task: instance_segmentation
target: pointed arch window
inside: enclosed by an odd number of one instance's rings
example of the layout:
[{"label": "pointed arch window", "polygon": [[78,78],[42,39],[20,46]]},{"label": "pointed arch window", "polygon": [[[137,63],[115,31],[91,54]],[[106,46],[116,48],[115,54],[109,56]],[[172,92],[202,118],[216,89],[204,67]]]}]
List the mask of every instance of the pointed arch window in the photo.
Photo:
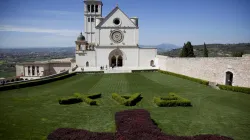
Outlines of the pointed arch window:
[{"label": "pointed arch window", "polygon": [[89,62],[87,60],[86,64],[86,67],[89,67]]}]

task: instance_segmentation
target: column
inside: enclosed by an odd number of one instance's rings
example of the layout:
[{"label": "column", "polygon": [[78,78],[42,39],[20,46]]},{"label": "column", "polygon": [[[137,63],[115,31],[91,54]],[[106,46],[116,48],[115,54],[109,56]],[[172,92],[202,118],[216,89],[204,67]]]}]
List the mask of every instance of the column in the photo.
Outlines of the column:
[{"label": "column", "polygon": [[118,56],[116,56],[116,68],[118,65]]}]

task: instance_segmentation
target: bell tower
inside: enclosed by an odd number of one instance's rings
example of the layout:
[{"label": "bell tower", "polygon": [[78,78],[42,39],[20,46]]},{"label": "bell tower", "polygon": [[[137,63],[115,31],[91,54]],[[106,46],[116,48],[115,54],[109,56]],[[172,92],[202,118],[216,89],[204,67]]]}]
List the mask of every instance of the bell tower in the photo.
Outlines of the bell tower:
[{"label": "bell tower", "polygon": [[95,34],[96,18],[98,17],[102,17],[102,8],[103,4],[101,0],[84,0],[84,28],[86,40],[90,44],[94,44],[95,42]]}]

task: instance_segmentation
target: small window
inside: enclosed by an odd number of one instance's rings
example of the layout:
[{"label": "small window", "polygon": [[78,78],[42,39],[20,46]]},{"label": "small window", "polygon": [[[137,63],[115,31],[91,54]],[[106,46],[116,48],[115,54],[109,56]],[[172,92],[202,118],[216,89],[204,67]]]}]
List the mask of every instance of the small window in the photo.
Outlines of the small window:
[{"label": "small window", "polygon": [[86,64],[86,67],[89,67],[89,62],[87,60]]},{"label": "small window", "polygon": [[39,74],[39,66],[37,66],[37,74]]},{"label": "small window", "polygon": [[91,11],[93,14],[94,10],[94,5],[91,5]]},{"label": "small window", "polygon": [[87,5],[88,12],[90,12],[90,5]]},{"label": "small window", "polygon": [[35,75],[35,66],[32,66],[32,75]]},{"label": "small window", "polygon": [[91,18],[91,22],[94,22],[94,18]]},{"label": "small window", "polygon": [[98,12],[98,5],[95,5],[95,12]]},{"label": "small window", "polygon": [[28,75],[30,75],[30,66],[28,66]]},{"label": "small window", "polygon": [[90,18],[88,18],[88,22],[90,22]]}]

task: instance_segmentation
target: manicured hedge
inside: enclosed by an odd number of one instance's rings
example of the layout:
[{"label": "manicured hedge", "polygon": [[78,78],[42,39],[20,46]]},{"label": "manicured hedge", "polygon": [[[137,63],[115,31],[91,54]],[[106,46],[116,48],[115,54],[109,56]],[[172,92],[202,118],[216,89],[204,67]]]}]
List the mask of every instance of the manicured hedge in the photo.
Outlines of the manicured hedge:
[{"label": "manicured hedge", "polygon": [[201,84],[208,85],[209,85],[209,81],[204,80],[196,78],[191,77],[184,75],[179,74],[166,71],[158,70],[160,72],[166,74],[171,75],[185,79],[196,82]]},{"label": "manicured hedge", "polygon": [[59,99],[59,104],[64,104],[65,105],[79,103],[83,101],[81,98],[75,97],[70,97],[66,98],[63,98]]},{"label": "manicured hedge", "polygon": [[152,120],[148,111],[141,109],[136,109],[132,110],[127,110],[119,112],[118,111],[115,115],[116,130],[115,134],[113,133],[104,133],[92,132],[85,130],[76,129],[68,128],[61,128],[57,129],[48,135],[47,139],[50,140],[232,140],[234,139],[228,137],[217,135],[208,135],[186,136],[176,136],[164,134],[155,124]]},{"label": "manicured hedge", "polygon": [[166,107],[181,106],[192,106],[191,103],[191,101],[187,99],[183,98],[179,96],[174,93],[169,93],[168,97],[154,97],[154,102],[157,106],[162,107]]},{"label": "manicured hedge", "polygon": [[35,86],[45,84],[59,80],[65,79],[66,78],[71,77],[77,74],[75,73],[69,73],[71,74],[67,74],[61,75],[57,77],[43,79],[39,80],[31,81],[16,83],[2,86],[0,86],[0,91],[3,91],[8,90],[21,88]]},{"label": "manicured hedge", "polygon": [[84,95],[79,93],[75,93],[74,96],[78,98],[80,98],[86,103],[90,105],[98,105],[98,102],[95,100],[93,100],[101,97],[101,93],[88,95]]},{"label": "manicured hedge", "polygon": [[145,70],[132,70],[132,73],[147,72],[157,72],[159,70],[155,69],[148,69],[150,70],[147,69]]},{"label": "manicured hedge", "polygon": [[221,84],[218,85],[220,89],[224,90],[228,90],[232,91],[245,93],[250,94],[250,88],[244,87],[233,86],[223,85],[219,85]]},{"label": "manicured hedge", "polygon": [[121,104],[127,106],[132,106],[136,105],[137,102],[141,99],[141,95],[140,93],[136,93],[130,96],[127,95],[123,96],[120,95],[116,93],[112,93],[112,98]]}]

